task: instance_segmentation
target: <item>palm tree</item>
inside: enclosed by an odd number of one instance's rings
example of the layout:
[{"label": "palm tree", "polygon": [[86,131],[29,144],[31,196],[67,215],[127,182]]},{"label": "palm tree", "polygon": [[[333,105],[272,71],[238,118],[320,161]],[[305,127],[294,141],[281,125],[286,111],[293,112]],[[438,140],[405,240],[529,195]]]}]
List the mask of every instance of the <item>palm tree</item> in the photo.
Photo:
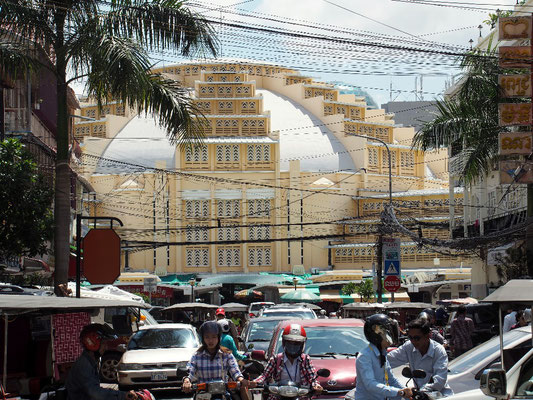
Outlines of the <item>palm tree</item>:
[{"label": "palm tree", "polygon": [[498,74],[502,72],[498,65],[496,50],[486,50],[476,50],[464,56],[460,65],[465,72],[457,92],[451,97],[436,101],[437,112],[434,119],[424,124],[422,128],[416,133],[413,142],[413,147],[425,150],[451,147],[453,154],[462,153],[460,168],[460,173],[465,183],[469,183],[491,171],[493,162],[498,158],[498,133],[505,129],[499,126],[498,115],[498,104],[502,98],[498,81]]},{"label": "palm tree", "polygon": [[[216,41],[213,30],[207,22],[183,6],[182,0],[0,0],[0,25],[3,36],[0,48],[0,63],[4,73],[25,73],[26,67],[39,65],[52,71],[57,79],[57,152],[55,178],[54,250],[55,256],[55,290],[59,294],[58,285],[67,282],[69,254],[70,196],[69,139],[69,117],[67,109],[67,89],[69,84],[81,78],[86,79],[86,93],[96,100],[99,106],[107,102],[109,98],[117,99],[136,108],[138,112],[148,112],[158,116],[160,124],[165,127],[172,143],[183,145],[186,139],[198,139],[200,130],[192,123],[197,110],[188,98],[186,91],[175,82],[150,71],[151,66],[148,51],[177,51],[183,56],[210,54],[216,55]],[[49,54],[51,62],[41,63],[29,45],[29,41]]]}]

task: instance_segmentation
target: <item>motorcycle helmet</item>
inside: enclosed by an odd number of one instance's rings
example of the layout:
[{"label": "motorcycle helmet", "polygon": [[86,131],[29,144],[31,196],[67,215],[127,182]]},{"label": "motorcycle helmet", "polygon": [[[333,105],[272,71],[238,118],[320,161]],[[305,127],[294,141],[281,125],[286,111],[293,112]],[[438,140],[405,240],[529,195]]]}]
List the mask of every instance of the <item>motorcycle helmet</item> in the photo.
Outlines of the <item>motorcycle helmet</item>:
[{"label": "motorcycle helmet", "polygon": [[80,335],[80,342],[84,348],[88,350],[93,352],[97,352],[100,348],[102,341],[106,339],[110,340],[117,339],[117,336],[113,333],[111,329],[106,326],[102,324],[96,323],[91,324],[87,325],[81,330]]},{"label": "motorcycle helmet", "polygon": [[220,325],[215,321],[206,321],[200,326],[199,331],[200,336],[202,345],[201,348],[203,350],[207,350],[207,344],[205,341],[204,336],[209,333],[213,333],[217,334],[218,338],[217,344],[214,352],[211,356],[212,361],[218,353],[220,347],[220,343],[222,331]]},{"label": "motorcycle helmet", "polygon": [[284,328],[282,336],[282,343],[286,354],[291,357],[296,358],[302,354],[307,338],[305,330],[301,325],[297,324],[289,324]]},{"label": "motorcycle helmet", "polygon": [[217,322],[220,326],[222,333],[226,333],[226,334],[230,332],[230,325],[228,320],[226,319],[220,319],[222,320],[218,320]]},{"label": "motorcycle helmet", "polygon": [[392,321],[389,317],[384,314],[374,314],[366,319],[364,327],[364,333],[367,340],[376,347],[381,353],[382,347],[382,341],[385,340],[389,346],[394,343]]}]

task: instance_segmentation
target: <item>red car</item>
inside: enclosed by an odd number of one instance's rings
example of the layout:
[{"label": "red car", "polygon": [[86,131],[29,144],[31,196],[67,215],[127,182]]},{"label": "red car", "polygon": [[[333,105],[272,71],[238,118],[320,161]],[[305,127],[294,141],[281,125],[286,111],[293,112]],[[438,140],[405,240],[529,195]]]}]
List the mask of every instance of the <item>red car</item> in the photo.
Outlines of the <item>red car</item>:
[{"label": "red car", "polygon": [[252,358],[259,360],[267,360],[274,355],[281,352],[283,330],[288,324],[297,323],[304,327],[307,335],[307,340],[304,351],[311,357],[314,367],[318,370],[324,368],[330,370],[330,374],[328,378],[319,377],[318,379],[325,391],[319,398],[325,399],[332,398],[343,398],[346,393],[355,387],[356,370],[355,365],[356,357],[368,344],[363,332],[364,321],[359,319],[308,319],[304,320],[289,320],[281,321],[275,329],[267,352],[259,350],[252,352]]}]

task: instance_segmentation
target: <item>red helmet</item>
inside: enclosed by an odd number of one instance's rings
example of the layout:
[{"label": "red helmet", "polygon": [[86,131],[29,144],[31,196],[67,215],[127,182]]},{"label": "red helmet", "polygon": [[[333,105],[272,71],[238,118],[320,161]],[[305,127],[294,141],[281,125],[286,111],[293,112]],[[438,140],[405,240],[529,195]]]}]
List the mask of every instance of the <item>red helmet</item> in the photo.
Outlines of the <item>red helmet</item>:
[{"label": "red helmet", "polygon": [[218,308],[215,313],[215,315],[224,315],[225,317],[225,312],[224,308]]},{"label": "red helmet", "polygon": [[283,332],[282,339],[285,340],[300,342],[305,342],[307,338],[306,333],[304,329],[301,325],[297,324],[289,324],[284,328]]}]

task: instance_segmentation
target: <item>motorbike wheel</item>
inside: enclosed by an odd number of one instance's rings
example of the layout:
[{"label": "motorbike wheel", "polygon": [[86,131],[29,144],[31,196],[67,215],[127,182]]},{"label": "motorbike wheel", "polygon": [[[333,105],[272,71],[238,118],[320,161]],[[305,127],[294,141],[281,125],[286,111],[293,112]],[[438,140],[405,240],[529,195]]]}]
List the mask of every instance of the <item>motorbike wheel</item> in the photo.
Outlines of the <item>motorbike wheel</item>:
[{"label": "motorbike wheel", "polygon": [[121,353],[107,353],[102,356],[100,363],[100,378],[102,382],[107,383],[117,383],[117,367],[121,357]]}]

